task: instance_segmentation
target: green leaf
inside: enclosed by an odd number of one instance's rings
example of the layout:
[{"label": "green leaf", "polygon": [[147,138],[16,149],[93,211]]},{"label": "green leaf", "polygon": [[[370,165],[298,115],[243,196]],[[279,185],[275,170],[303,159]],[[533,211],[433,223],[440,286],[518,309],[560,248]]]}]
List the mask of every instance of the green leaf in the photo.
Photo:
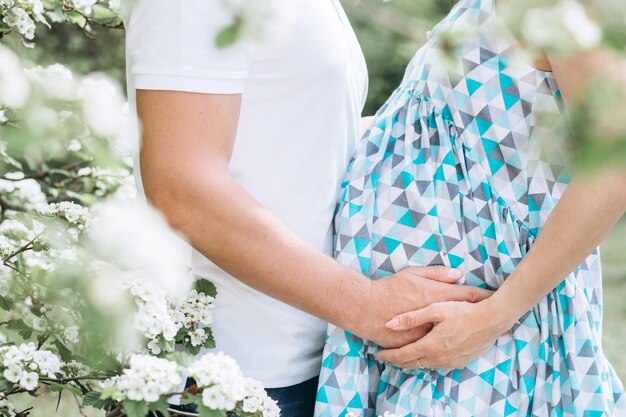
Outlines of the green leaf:
[{"label": "green leaf", "polygon": [[0,392],[7,392],[12,388],[14,384],[12,383],[0,376]]},{"label": "green leaf", "polygon": [[125,412],[128,417],[146,417],[149,411],[147,403],[143,402],[127,400],[124,400],[122,404]]},{"label": "green leaf", "polygon": [[116,386],[105,387],[104,389],[100,396],[101,401],[102,400],[106,400],[113,397],[114,396],[119,392],[119,390]]},{"label": "green leaf", "polygon": [[162,415],[164,417],[169,417],[170,415],[168,408],[168,404],[165,398],[160,398],[159,401],[149,404],[149,410],[152,411],[159,411]]},{"label": "green leaf", "polygon": [[71,22],[74,23],[80,27],[83,28],[85,27],[87,23],[87,19],[81,14],[77,12],[71,11],[67,13],[66,14],[66,19]]},{"label": "green leaf", "polygon": [[164,352],[170,352],[174,350],[175,346],[175,342],[173,341],[168,341],[161,337],[159,341],[159,346],[162,350]]},{"label": "green leaf", "polygon": [[197,406],[197,411],[199,415],[199,417],[226,417],[227,415],[226,411],[220,410],[214,410],[207,407],[200,403],[198,403]]},{"label": "green leaf", "polygon": [[98,4],[92,5],[92,17],[99,20],[112,20],[118,17],[117,13],[109,8]]},{"label": "green leaf", "polygon": [[186,367],[190,366],[193,362],[194,361],[194,357],[184,352],[174,352],[168,355],[165,357],[169,360],[176,362],[179,366]]},{"label": "green leaf", "polygon": [[7,327],[7,329],[11,330],[18,333],[24,340],[29,339],[32,335],[33,329],[21,320],[19,319],[10,322]]},{"label": "green leaf", "polygon": [[198,355],[201,349],[201,346],[187,346],[187,350],[193,355]]},{"label": "green leaf", "polygon": [[3,297],[0,296],[0,308],[1,308],[6,311],[10,311],[12,309],[13,305],[13,303],[10,299]]},{"label": "green leaf", "polygon": [[207,338],[203,345],[205,348],[210,349],[214,349],[216,346],[212,330],[209,328],[204,328],[205,331],[207,335]]},{"label": "green leaf", "polygon": [[53,345],[57,348],[58,352],[59,355],[64,362],[70,362],[72,359],[72,353],[62,342],[57,339],[55,339],[53,343]]},{"label": "green leaf", "polygon": [[69,384],[63,384],[51,383],[50,386],[51,391],[55,392],[68,391],[79,396],[82,395],[82,391],[77,387],[75,385]]},{"label": "green leaf", "polygon": [[205,279],[198,279],[195,283],[194,287],[198,293],[203,293],[214,298],[217,296],[217,290],[214,284],[211,282]]},{"label": "green leaf", "polygon": [[220,31],[215,40],[215,43],[218,48],[224,48],[229,46],[235,43],[239,36],[240,28],[240,22],[236,22],[231,25],[227,27]]},{"label": "green leaf", "polygon": [[180,405],[186,405],[195,403],[198,397],[196,395],[190,394],[186,394],[180,397]]},{"label": "green leaf", "polygon": [[99,403],[103,403],[103,401],[101,398],[102,393],[100,392],[95,391],[91,391],[87,393],[86,393],[83,398],[83,405],[87,405],[92,406],[98,408],[97,406]]}]

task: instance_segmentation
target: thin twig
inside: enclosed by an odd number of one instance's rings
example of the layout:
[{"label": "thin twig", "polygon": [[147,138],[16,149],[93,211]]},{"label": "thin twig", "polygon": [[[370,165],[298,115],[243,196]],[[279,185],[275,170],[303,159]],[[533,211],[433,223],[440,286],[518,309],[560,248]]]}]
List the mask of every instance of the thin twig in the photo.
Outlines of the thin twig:
[{"label": "thin twig", "polygon": [[15,251],[16,252],[11,253],[8,257],[4,259],[4,265],[9,267],[8,263],[11,259],[18,255],[31,249],[32,249],[32,246],[37,239],[42,236],[43,233],[38,233],[35,237]]},{"label": "thin twig", "polygon": [[114,417],[118,416],[122,409],[122,408],[121,404],[118,404],[115,408],[106,414],[105,417]]},{"label": "thin twig", "polygon": [[186,412],[170,408],[168,408],[168,411],[172,414],[180,416],[195,417],[199,417],[199,414],[195,413]]}]

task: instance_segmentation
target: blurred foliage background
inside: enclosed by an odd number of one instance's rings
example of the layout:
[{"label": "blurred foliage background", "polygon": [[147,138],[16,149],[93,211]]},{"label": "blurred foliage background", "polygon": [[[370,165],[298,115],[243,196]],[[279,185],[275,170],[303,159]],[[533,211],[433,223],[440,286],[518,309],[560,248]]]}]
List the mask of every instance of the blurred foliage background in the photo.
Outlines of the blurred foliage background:
[{"label": "blurred foliage background", "polygon": [[[369,115],[374,113],[400,81],[406,65],[426,36],[426,32],[444,16],[452,5],[449,0],[396,0],[385,2],[378,0],[342,0],[363,48],[367,60],[370,77],[369,95],[364,114]],[[68,25],[54,25],[51,30],[39,28],[37,36],[38,47],[33,49],[14,48],[34,64],[45,65],[60,62],[78,73],[103,72],[124,83],[125,74],[124,53],[124,34],[122,30],[99,28],[94,38],[87,37],[77,27]],[[605,300],[604,342],[606,355],[610,358],[622,380],[626,382],[626,357],[621,354],[626,343],[626,265],[626,221],[622,221],[603,245]]]}]

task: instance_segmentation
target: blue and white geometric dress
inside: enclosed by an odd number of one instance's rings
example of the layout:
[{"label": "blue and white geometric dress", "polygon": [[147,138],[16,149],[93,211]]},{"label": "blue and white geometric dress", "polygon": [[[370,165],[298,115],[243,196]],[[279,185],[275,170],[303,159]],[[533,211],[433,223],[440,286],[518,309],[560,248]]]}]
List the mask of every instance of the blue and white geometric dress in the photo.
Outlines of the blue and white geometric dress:
[{"label": "blue and white geometric dress", "polygon": [[[462,269],[466,274],[465,284],[494,290],[500,287],[532,245],[568,184],[560,138],[550,130],[563,114],[563,104],[552,74],[535,69],[518,58],[508,37],[498,33],[493,0],[461,0],[434,30],[431,38],[412,60],[402,83],[382,108],[360,144],[343,185],[336,220],[336,256],[340,262],[376,280],[411,266],[442,264]],[[315,417],[343,417],[348,411],[364,417],[375,417],[387,411],[403,416],[432,417],[487,417],[518,416],[541,417],[601,417],[626,416],[626,398],[623,387],[603,353],[601,344],[602,304],[600,258],[596,252],[516,324],[510,334],[500,337],[488,351],[461,370],[402,370],[374,360],[378,346],[330,325],[323,361]],[[458,62],[442,59],[443,33],[458,29],[470,34],[453,46]],[[457,66],[452,74],[443,62]]]}]

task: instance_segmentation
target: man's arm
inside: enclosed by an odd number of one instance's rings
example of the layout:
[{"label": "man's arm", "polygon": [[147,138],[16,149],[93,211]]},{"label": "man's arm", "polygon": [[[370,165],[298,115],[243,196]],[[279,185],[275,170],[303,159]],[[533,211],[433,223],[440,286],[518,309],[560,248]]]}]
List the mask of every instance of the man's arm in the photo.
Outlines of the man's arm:
[{"label": "man's arm", "polygon": [[229,175],[228,168],[235,140],[242,95],[199,94],[179,92],[137,90],[138,115],[142,124],[141,171],[145,193],[150,202],[163,212],[173,227],[185,234],[194,247],[228,273],[257,290],[385,346],[400,346],[423,335],[423,328],[399,333],[385,329],[384,323],[396,314],[418,308],[437,301],[453,299],[476,301],[491,294],[479,289],[448,284],[461,278],[445,268],[411,268],[386,280],[372,281],[311,248],[290,231]]}]

